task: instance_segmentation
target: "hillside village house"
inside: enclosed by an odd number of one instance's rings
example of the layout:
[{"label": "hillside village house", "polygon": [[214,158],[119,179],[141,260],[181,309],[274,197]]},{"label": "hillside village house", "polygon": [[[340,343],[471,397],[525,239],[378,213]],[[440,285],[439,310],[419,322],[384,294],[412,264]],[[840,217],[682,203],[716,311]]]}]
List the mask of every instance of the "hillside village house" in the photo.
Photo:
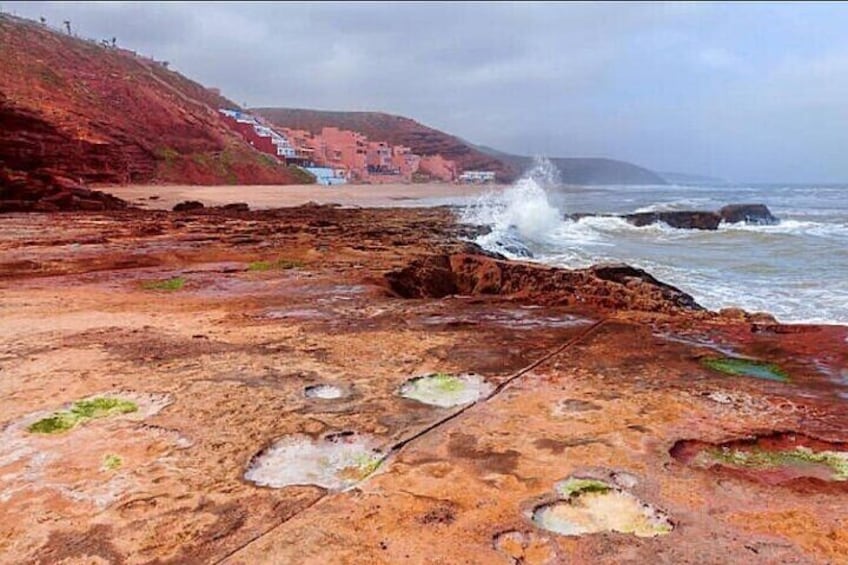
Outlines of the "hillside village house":
[{"label": "hillside village house", "polygon": [[459,182],[478,184],[494,183],[496,179],[496,173],[492,171],[464,171],[458,178]]},{"label": "hillside village house", "polygon": [[229,126],[239,132],[245,139],[249,143],[257,149],[263,152],[286,160],[296,158],[296,151],[285,136],[281,135],[255,117],[237,110],[220,110]]},{"label": "hillside village house", "polygon": [[303,167],[312,172],[320,184],[340,184],[345,182],[374,183],[411,182],[415,173],[421,173],[434,179],[449,182],[456,180],[458,175],[456,164],[438,155],[422,156],[414,154],[410,148],[402,145],[391,145],[382,141],[370,141],[363,134],[334,127],[323,127],[320,134],[314,134],[308,131],[285,128],[275,129],[261,119],[239,110],[220,109],[228,126],[237,131],[256,149],[290,163]]}]

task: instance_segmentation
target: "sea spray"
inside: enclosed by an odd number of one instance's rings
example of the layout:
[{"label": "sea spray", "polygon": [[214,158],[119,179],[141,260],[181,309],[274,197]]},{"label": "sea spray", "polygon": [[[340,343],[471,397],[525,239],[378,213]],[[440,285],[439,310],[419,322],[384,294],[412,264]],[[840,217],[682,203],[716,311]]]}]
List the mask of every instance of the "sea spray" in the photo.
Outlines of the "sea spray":
[{"label": "sea spray", "polygon": [[[486,227],[490,232],[474,241],[484,248],[509,256],[567,268],[580,268],[603,262],[623,262],[638,267],[694,296],[700,305],[712,310],[731,307],[770,312],[782,322],[848,324],[848,185],[828,187],[771,185],[767,186],[594,186],[576,187],[559,185],[549,172],[554,168],[541,159],[524,177],[512,186],[469,203],[461,217],[464,222]],[[662,223],[637,227],[620,218],[603,214],[623,214],[641,211],[696,209],[716,209],[733,202],[761,202],[769,206],[782,221],[777,225],[722,224],[714,231],[676,229]],[[602,215],[584,216],[577,220],[564,219],[564,212],[588,212]]]},{"label": "sea spray", "polygon": [[527,256],[527,242],[545,242],[563,222],[562,212],[550,203],[546,189],[555,186],[558,182],[558,171],[550,161],[544,158],[535,158],[533,167],[509,188],[500,193],[489,192],[467,206],[462,212],[461,221],[468,224],[489,226],[491,231],[479,238],[476,242],[485,248],[503,253],[509,256]]}]

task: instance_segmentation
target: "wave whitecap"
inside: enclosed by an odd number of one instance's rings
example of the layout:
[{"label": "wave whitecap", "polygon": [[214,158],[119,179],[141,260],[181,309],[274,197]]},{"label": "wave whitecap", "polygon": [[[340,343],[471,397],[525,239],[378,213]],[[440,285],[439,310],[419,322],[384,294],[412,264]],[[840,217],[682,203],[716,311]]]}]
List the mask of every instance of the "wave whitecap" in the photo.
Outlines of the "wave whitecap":
[{"label": "wave whitecap", "polygon": [[[480,246],[513,258],[523,258],[568,268],[579,268],[602,262],[624,262],[647,270],[660,279],[693,295],[701,304],[709,308],[740,307],[750,311],[769,311],[785,322],[848,323],[848,224],[840,206],[834,206],[828,222],[819,217],[786,218],[776,225],[721,224],[716,231],[677,229],[661,222],[638,227],[617,216],[585,216],[575,220],[566,218],[567,206],[577,200],[590,209],[610,209],[634,198],[633,187],[609,187],[603,191],[559,187],[554,168],[545,159],[537,159],[533,168],[521,180],[501,192],[491,192],[469,203],[460,215],[463,222],[488,227],[488,232],[475,240]],[[640,209],[716,208],[726,202],[723,193],[668,199],[668,187],[638,188],[643,203],[648,197],[666,201]],[[802,205],[807,194],[801,194],[793,205]]]}]

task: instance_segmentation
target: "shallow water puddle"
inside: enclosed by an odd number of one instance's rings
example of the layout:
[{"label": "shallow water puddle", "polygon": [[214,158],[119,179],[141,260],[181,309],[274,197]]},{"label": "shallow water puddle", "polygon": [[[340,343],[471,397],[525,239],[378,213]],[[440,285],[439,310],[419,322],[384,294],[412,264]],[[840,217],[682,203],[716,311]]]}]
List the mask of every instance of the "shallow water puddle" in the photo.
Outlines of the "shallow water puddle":
[{"label": "shallow water puddle", "polygon": [[493,309],[483,312],[467,312],[463,315],[441,314],[430,314],[420,317],[418,322],[425,326],[447,326],[466,325],[489,324],[517,330],[532,330],[548,328],[566,328],[589,324],[591,320],[568,314],[554,316],[537,314],[526,308],[518,310],[514,309]]},{"label": "shallow water puddle", "polygon": [[325,400],[339,399],[348,396],[348,393],[342,388],[334,385],[324,384],[318,384],[305,387],[304,394],[307,398],[313,398]]},{"label": "shallow water puddle", "polygon": [[281,319],[310,320],[326,320],[332,318],[332,313],[323,311],[317,309],[303,308],[294,308],[292,309],[270,309],[263,312],[259,317],[276,320]]},{"label": "shallow water puddle", "polygon": [[667,534],[673,530],[673,526],[667,514],[644,502],[625,490],[601,480],[586,478],[571,477],[557,484],[556,489],[558,500],[538,506],[531,512],[531,520],[538,526],[546,530],[563,535],[573,536],[605,532],[614,532],[632,534],[638,537],[654,537]]},{"label": "shallow water puddle", "polygon": [[710,369],[726,374],[736,376],[743,376],[781,382],[790,382],[789,375],[776,365],[748,359],[729,357],[722,358],[707,358],[701,359],[701,364]]},{"label": "shallow water puddle", "polygon": [[848,481],[848,444],[827,442],[795,434],[776,434],[750,440],[743,440],[718,444],[705,443],[694,440],[685,440],[677,442],[670,452],[674,458],[690,466],[703,469],[726,469],[746,478],[769,484],[781,484],[795,479],[810,478],[826,481]]},{"label": "shallow water puddle", "polygon": [[377,443],[373,438],[349,432],[326,435],[318,440],[302,435],[295,435],[282,438],[252,458],[244,477],[248,480],[262,486],[277,488],[295,485],[313,485],[332,490],[345,490],[364,480],[378,469],[385,456],[377,447]]},{"label": "shallow water puddle", "polygon": [[469,373],[457,375],[453,375],[442,373],[436,373],[413,378],[405,382],[398,391],[400,396],[426,404],[445,408],[472,403],[483,397],[487,396],[494,390],[493,386],[480,375]]}]

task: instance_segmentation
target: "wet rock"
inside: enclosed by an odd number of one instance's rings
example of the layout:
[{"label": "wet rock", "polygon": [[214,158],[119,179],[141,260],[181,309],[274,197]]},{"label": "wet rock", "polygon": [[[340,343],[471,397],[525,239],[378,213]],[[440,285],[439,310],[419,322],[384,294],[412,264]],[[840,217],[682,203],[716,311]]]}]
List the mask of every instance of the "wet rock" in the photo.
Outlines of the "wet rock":
[{"label": "wet rock", "polygon": [[499,241],[495,244],[502,250],[516,257],[527,258],[532,258],[533,256],[532,252],[527,247],[520,243],[514,242],[503,242]]},{"label": "wet rock", "polygon": [[220,208],[226,211],[245,212],[249,211],[249,205],[246,203],[231,203],[223,206]]},{"label": "wet rock", "polygon": [[757,312],[751,313],[739,308],[723,308],[718,311],[719,316],[726,319],[748,322],[756,324],[767,324],[776,325],[777,321],[773,315],[763,312]]},{"label": "wet rock", "polygon": [[674,228],[683,229],[716,230],[722,222],[731,223],[745,222],[750,224],[771,225],[779,223],[779,219],[773,216],[768,208],[762,204],[732,204],[725,206],[718,211],[671,211],[641,212],[621,215],[581,213],[569,214],[566,218],[575,221],[591,216],[604,217],[618,217],[637,227],[641,227],[658,223],[664,223]]},{"label": "wet rock", "polygon": [[659,281],[644,271],[623,264],[595,266],[589,269],[571,270],[497,260],[483,256],[457,253],[452,255],[433,255],[412,261],[407,267],[386,273],[385,280],[393,294],[404,298],[443,297],[451,295],[496,295],[520,297],[536,303],[590,306],[606,308],[669,312],[681,310],[694,311],[703,310],[690,295]]},{"label": "wet rock", "polygon": [[683,229],[716,230],[721,222],[722,218],[718,213],[701,211],[669,211],[665,212],[650,212],[630,214],[622,216],[627,222],[639,227],[662,222],[674,228]]},{"label": "wet rock", "polygon": [[743,222],[748,224],[765,225],[774,225],[780,222],[770,211],[766,205],[762,204],[731,204],[721,208],[718,213],[723,221],[729,223],[738,223]]},{"label": "wet rock", "polygon": [[178,212],[194,211],[197,210],[204,209],[205,205],[201,202],[197,201],[184,201],[177,204],[173,207],[173,211]]},{"label": "wet rock", "polygon": [[723,472],[752,481],[775,485],[821,484],[834,482],[848,485],[848,443],[827,441],[791,432],[778,432],[773,434],[715,444],[696,440],[682,440],[675,443],[670,452],[673,458],[686,465],[697,468]]},{"label": "wet rock", "polygon": [[623,285],[640,287],[644,286],[653,287],[661,290],[663,297],[674,302],[679,306],[688,309],[702,309],[691,296],[670,285],[660,281],[645,271],[625,264],[602,264],[591,267],[589,271],[602,280],[615,282]]}]

